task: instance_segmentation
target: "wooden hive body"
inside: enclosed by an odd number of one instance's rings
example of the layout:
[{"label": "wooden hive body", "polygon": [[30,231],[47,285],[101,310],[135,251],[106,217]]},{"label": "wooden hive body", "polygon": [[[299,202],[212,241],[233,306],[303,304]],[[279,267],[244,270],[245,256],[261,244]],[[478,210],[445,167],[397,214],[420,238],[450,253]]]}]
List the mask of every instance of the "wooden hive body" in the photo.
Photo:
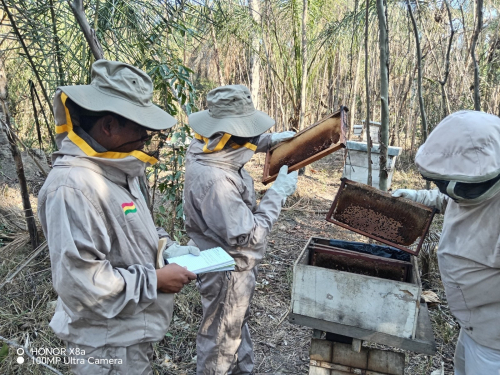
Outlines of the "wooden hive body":
[{"label": "wooden hive body", "polygon": [[[431,353],[433,343],[414,345],[419,320],[421,285],[416,257],[436,211],[407,200],[394,198],[389,194],[356,182],[344,179],[326,219],[342,227],[390,246],[369,244],[362,242],[351,242],[345,247],[346,241],[334,240],[316,237],[311,237],[294,265],[291,314],[290,320],[294,323],[308,325],[314,328],[362,339],[375,338],[378,342],[396,346],[417,347],[419,351]],[[396,259],[366,253],[364,248],[375,249],[376,245]],[[416,249],[407,248],[412,244],[416,244]]]},{"label": "wooden hive body", "polygon": [[[415,257],[411,256],[411,272],[407,281],[400,281],[374,276],[326,268],[324,264],[309,264],[312,253],[311,244],[328,242],[328,239],[311,237],[294,265],[292,299],[292,312],[299,315],[383,333],[393,336],[408,338],[414,338],[421,292],[421,285],[418,273],[418,266]],[[377,264],[372,257],[364,254],[356,253],[359,263],[376,268]],[[344,262],[337,255],[338,264]],[[394,265],[395,273],[398,266]]]}]

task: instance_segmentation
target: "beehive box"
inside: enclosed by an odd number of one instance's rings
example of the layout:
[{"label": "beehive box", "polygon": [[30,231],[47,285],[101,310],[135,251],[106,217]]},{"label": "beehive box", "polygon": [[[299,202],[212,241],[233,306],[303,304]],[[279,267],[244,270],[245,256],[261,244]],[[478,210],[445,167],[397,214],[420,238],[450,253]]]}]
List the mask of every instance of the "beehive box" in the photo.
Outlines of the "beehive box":
[{"label": "beehive box", "polygon": [[[294,265],[292,296],[292,317],[304,317],[303,322],[314,322],[314,328],[332,332],[328,327],[344,326],[353,328],[351,337],[362,336],[356,338],[382,337],[382,341],[375,342],[394,344],[394,338],[415,340],[420,305],[421,285],[416,257],[410,254],[417,254],[434,215],[434,211],[424,206],[404,199],[394,198],[388,194],[362,184],[344,179],[327,218],[329,221],[387,245],[387,252],[395,252],[397,260],[352,250],[347,246],[340,248],[340,241],[316,237],[311,237]],[[360,242],[350,244],[372,247],[373,245]],[[417,243],[416,249],[412,250],[406,246]],[[345,334],[350,330],[335,333]]]},{"label": "beehive box", "polygon": [[[384,333],[394,336],[409,338],[414,338],[421,291],[421,286],[418,274],[418,266],[413,256],[410,264],[412,269],[409,281],[399,281],[382,277],[386,274],[396,274],[398,270],[389,266],[381,272],[372,258],[358,253],[350,264],[333,252],[329,258],[325,256],[311,264],[309,260],[315,252],[312,246],[316,244],[327,243],[329,239],[311,237],[299,257],[294,268],[292,299],[292,313]],[[329,268],[328,262],[334,263],[335,259],[337,267],[364,269],[370,269],[383,275],[376,276],[365,271],[367,274],[353,273],[349,270],[342,271]]]},{"label": "beehive box", "polygon": [[[362,142],[348,141],[346,143],[348,157],[346,159],[343,175],[347,179],[363,183],[367,183],[368,171],[368,163],[367,144]],[[390,189],[395,168],[396,161],[402,150],[400,147],[389,146],[388,151],[386,169],[388,173],[387,186]],[[374,145],[371,149],[372,182],[372,186],[379,188],[380,156],[380,145]]]},{"label": "beehive box", "polygon": [[305,129],[299,132],[291,139],[281,143],[270,149],[267,153],[264,165],[263,177],[262,181],[265,185],[275,180],[280,169],[284,164],[289,166],[289,172],[297,170],[334,152],[345,147],[345,134],[347,126],[347,107],[341,106],[340,110],[326,117]]}]

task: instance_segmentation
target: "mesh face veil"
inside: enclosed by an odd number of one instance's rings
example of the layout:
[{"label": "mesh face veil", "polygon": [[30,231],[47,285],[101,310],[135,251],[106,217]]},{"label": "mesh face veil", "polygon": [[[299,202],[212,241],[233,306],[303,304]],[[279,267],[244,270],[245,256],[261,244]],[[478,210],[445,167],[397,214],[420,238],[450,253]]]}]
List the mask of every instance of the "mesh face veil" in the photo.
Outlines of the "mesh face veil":
[{"label": "mesh face veil", "polygon": [[499,175],[487,181],[476,183],[469,183],[453,181],[440,180],[436,180],[424,177],[425,179],[434,183],[442,193],[448,196],[459,203],[479,203],[497,194],[500,190],[500,173]]}]

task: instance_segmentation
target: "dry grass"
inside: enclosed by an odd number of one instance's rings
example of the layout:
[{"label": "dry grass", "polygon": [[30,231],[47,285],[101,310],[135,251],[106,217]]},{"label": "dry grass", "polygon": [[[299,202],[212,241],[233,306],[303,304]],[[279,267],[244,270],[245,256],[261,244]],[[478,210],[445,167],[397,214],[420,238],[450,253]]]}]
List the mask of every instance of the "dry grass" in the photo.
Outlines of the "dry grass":
[{"label": "dry grass", "polygon": [[[325,212],[330,206],[339,186],[341,171],[332,156],[307,167],[305,175],[300,177],[297,192],[289,199],[270,235],[266,256],[259,268],[258,282],[252,306],[250,325],[256,358],[256,373],[307,374],[309,361],[309,348],[312,332],[310,328],[293,325],[286,318],[289,311],[293,264],[310,236],[322,236],[330,238],[355,239],[359,237],[324,221]],[[0,293],[0,335],[24,345],[28,339],[31,347],[59,347],[63,345],[54,335],[48,326],[53,311],[49,303],[57,298],[51,286],[50,262],[46,250],[7,286]],[[173,321],[165,338],[155,345],[154,370],[156,374],[195,374],[195,340],[201,313],[200,298],[193,283],[177,295]],[[424,289],[430,289],[437,293],[443,303],[430,311],[438,349],[437,354],[432,357],[406,352],[406,374],[427,374],[440,367],[441,361],[445,363],[446,374],[451,374],[454,346],[459,328],[448,309],[434,254],[430,258],[430,274],[424,285]],[[0,248],[0,283],[32,252],[25,233],[16,225],[7,227],[0,226],[0,237],[7,234],[4,246],[15,237],[17,242]],[[12,348],[6,359],[0,363],[0,374],[49,374],[45,368],[31,364],[17,365],[15,352]],[[393,178],[393,188],[422,188],[426,185],[410,165],[402,165]],[[257,156],[249,164],[247,168],[256,181],[260,180],[264,159]],[[12,209],[12,198],[4,199],[0,198],[0,225],[7,219],[6,212]],[[268,189],[257,181],[255,187],[260,197]],[[433,231],[439,231],[443,221],[438,217],[433,226]],[[17,209],[14,221],[23,223],[21,210]],[[64,365],[56,365],[63,374],[70,373]]]}]

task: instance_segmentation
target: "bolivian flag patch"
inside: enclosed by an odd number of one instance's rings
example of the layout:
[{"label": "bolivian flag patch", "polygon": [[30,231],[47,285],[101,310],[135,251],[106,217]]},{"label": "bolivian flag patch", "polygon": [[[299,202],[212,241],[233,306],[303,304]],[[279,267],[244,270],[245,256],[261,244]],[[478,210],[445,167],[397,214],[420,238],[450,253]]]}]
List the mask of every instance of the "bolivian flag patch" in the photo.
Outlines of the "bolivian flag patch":
[{"label": "bolivian flag patch", "polygon": [[134,203],[132,202],[128,203],[124,203],[121,205],[124,213],[126,215],[130,214],[128,213],[133,213],[137,212],[137,209]]}]

